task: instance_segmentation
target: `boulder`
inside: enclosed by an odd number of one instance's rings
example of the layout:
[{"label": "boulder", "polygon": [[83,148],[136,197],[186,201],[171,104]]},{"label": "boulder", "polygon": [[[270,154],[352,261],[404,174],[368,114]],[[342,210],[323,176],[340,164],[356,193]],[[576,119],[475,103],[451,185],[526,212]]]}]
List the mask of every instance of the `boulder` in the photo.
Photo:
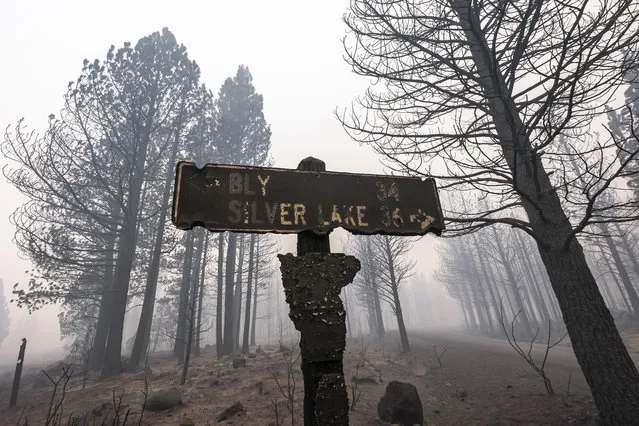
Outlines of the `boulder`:
[{"label": "boulder", "polygon": [[151,411],[161,411],[166,410],[175,406],[180,405],[182,401],[180,392],[177,388],[171,387],[173,388],[168,388],[157,391],[151,393],[147,400],[145,408]]},{"label": "boulder", "polygon": [[244,408],[242,404],[239,402],[237,402],[228,408],[218,415],[216,419],[216,422],[220,422],[228,419],[232,417],[241,412],[244,412]]},{"label": "boulder", "polygon": [[387,386],[384,394],[377,406],[380,419],[392,423],[396,423],[405,426],[412,426],[416,424],[422,425],[424,421],[422,404],[419,395],[415,386],[408,383],[396,381],[391,381]]},{"label": "boulder", "polygon": [[246,359],[244,358],[234,358],[232,362],[233,368],[242,368],[246,366]]}]

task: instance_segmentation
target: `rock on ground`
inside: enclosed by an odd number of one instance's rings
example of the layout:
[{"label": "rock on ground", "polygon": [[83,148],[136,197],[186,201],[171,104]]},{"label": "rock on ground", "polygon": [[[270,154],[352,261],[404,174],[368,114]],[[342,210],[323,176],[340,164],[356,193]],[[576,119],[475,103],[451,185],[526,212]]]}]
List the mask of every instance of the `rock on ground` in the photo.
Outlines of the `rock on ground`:
[{"label": "rock on ground", "polygon": [[415,386],[409,383],[395,381],[391,381],[387,387],[385,393],[378,404],[378,414],[380,419],[393,423],[397,423],[403,426],[412,426],[416,424],[422,425],[424,421],[422,404],[419,395]]},{"label": "rock on ground", "polygon": [[145,409],[152,411],[160,411],[168,409],[181,404],[181,394],[177,388],[172,387],[164,389],[151,393],[146,403]]},{"label": "rock on ground", "polygon": [[236,415],[236,414],[244,411],[244,407],[243,406],[240,402],[237,402],[230,407],[226,409],[221,413],[217,416],[216,421],[219,422],[223,421],[232,417]]}]

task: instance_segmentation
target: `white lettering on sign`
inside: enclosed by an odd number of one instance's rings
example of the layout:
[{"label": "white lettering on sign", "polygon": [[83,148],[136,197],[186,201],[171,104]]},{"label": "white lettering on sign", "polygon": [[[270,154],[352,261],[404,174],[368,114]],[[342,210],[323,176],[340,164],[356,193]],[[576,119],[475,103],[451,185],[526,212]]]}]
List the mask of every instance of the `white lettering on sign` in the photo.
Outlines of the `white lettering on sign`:
[{"label": "white lettering on sign", "polygon": [[[308,225],[308,207],[303,203],[268,201],[262,202],[258,200],[242,201],[234,199],[229,202],[229,211],[228,220],[233,224],[243,223],[252,225],[275,224],[290,226]],[[339,225],[363,228],[371,226],[367,217],[367,205],[360,205],[316,204],[317,224],[321,226]],[[253,175],[234,172],[229,172],[229,193],[234,195],[257,196],[266,197],[268,185],[271,181],[271,175]],[[379,209],[381,216],[375,219],[374,227],[399,228],[404,225],[406,216],[409,223],[418,223],[421,230],[428,228],[435,221],[434,217],[426,215],[420,208],[415,214],[403,215],[399,208],[390,208],[383,204]],[[377,197],[379,201],[390,200],[399,201],[399,189],[395,183],[376,181],[376,187]]]}]

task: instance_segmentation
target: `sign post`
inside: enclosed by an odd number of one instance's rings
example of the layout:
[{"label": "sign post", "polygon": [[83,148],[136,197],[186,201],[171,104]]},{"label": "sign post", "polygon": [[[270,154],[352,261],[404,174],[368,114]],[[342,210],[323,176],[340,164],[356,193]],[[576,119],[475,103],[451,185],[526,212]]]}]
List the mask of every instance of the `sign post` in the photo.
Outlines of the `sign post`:
[{"label": "sign post", "polygon": [[14,377],[10,399],[9,407],[12,407],[16,405],[21,377],[27,340],[26,338],[23,338],[19,351],[17,362],[15,370]]},{"label": "sign post", "polygon": [[402,177],[326,172],[324,162],[310,157],[301,161],[297,170],[209,164],[200,169],[192,163],[182,162],[177,165],[172,217],[175,227],[187,230],[199,225],[214,231],[298,233],[297,255],[279,255],[286,300],[290,307],[289,316],[300,333],[301,367],[304,378],[304,425],[324,425],[348,425],[348,400],[343,371],[343,352],[345,348],[346,316],[339,294],[342,288],[351,282],[360,268],[360,262],[353,256],[330,253],[329,233],[338,226],[356,234],[423,235],[430,232],[440,234],[445,227],[434,180]]}]

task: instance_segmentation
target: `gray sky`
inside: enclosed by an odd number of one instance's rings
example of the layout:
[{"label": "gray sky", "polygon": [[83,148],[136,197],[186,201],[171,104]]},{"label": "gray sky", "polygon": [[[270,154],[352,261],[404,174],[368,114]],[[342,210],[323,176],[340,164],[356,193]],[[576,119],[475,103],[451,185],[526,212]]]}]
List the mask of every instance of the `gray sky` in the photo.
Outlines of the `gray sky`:
[{"label": "gray sky", "polygon": [[[272,153],[278,167],[295,168],[301,159],[311,155],[324,160],[329,170],[373,173],[382,173],[383,169],[372,152],[351,141],[333,116],[336,107],[345,107],[368,86],[369,81],[352,73],[344,61],[341,40],[347,29],[341,20],[349,2],[333,0],[318,2],[285,0],[201,1],[122,1],[98,2],[62,0],[50,1],[43,0],[31,1],[3,0],[0,4],[0,36],[3,58],[0,74],[0,124],[3,130],[23,116],[31,128],[42,131],[50,113],[58,113],[69,81],[75,80],[80,73],[83,59],[103,59],[111,44],[120,47],[124,41],[136,42],[140,38],[165,26],[186,46],[190,57],[200,64],[203,82],[216,93],[226,77],[233,76],[239,64],[249,65],[257,92],[263,93],[265,115],[272,128]],[[12,241],[14,229],[7,218],[21,202],[21,196],[1,178],[0,183],[0,277],[4,278],[7,300],[13,283],[25,281],[28,262],[19,259]],[[52,309],[27,318],[24,312],[12,307],[12,333],[0,348],[0,360],[14,356],[22,336],[28,337],[31,352],[42,351],[50,347],[52,339],[42,339],[43,334],[53,337],[58,333],[57,320]],[[433,238],[429,237],[420,246],[430,254]],[[421,265],[420,270],[431,270],[432,260]]]}]

